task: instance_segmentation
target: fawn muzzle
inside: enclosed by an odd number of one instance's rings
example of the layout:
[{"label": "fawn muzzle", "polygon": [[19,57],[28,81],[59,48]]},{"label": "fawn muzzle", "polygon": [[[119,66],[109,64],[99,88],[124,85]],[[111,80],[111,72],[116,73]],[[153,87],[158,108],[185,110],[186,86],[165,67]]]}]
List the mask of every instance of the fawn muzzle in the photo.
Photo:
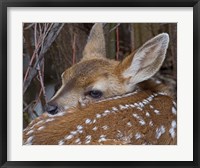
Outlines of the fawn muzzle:
[{"label": "fawn muzzle", "polygon": [[58,106],[48,103],[47,104],[45,107],[45,109],[48,113],[53,115],[58,113],[59,112],[58,107]]}]

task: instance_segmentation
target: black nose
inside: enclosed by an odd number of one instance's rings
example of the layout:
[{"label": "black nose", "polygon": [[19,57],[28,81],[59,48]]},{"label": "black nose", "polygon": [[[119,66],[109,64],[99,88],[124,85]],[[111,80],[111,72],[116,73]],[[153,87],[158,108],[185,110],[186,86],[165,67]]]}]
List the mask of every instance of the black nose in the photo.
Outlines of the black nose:
[{"label": "black nose", "polygon": [[58,107],[56,105],[48,104],[45,106],[45,109],[48,113],[53,115],[58,113]]}]

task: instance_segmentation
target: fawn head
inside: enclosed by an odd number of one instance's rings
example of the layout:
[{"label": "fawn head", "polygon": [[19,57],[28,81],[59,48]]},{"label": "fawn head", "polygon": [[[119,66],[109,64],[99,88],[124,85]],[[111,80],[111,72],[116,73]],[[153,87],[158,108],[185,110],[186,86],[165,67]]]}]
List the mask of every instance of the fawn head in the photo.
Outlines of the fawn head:
[{"label": "fawn head", "polygon": [[97,23],[92,28],[86,45],[83,52],[83,57],[81,61],[63,72],[62,76],[62,86],[51,99],[48,103],[47,110],[50,114],[54,114],[60,111],[63,111],[68,109],[79,105],[84,106],[89,102],[98,101],[106,98],[124,94],[130,92],[134,91],[137,84],[150,78],[158,71],[162,64],[164,60],[169,41],[169,36],[165,33],[160,34],[153,38],[148,41],[143,45],[135,52],[126,57],[122,62],[111,60],[106,58],[106,53],[105,40],[103,30],[103,24]]}]

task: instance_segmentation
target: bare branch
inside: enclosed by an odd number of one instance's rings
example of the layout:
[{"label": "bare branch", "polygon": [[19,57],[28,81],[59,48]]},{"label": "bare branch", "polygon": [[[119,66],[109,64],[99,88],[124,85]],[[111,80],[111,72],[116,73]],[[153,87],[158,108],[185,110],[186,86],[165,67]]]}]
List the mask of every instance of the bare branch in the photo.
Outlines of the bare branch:
[{"label": "bare branch", "polygon": [[[45,38],[40,38],[39,37],[37,45],[30,62],[30,65],[27,71],[24,79],[23,92],[24,93],[25,93],[32,80],[37,74],[37,68],[38,64],[40,66],[41,61],[44,57],[44,55],[50,47],[52,43],[53,43],[64,25],[62,22],[62,24],[58,23],[54,23],[56,24],[51,24],[47,30],[43,35],[43,37],[45,36]],[[34,59],[35,59],[36,55],[37,54],[38,54],[38,58],[35,63],[33,67],[31,67]],[[44,47],[41,47],[42,46]]]},{"label": "bare branch", "polygon": [[120,26],[120,23],[119,23],[108,32],[111,32],[116,29],[116,28]]},{"label": "bare branch", "polygon": [[76,62],[76,34],[74,33],[73,41],[72,52],[72,60],[73,60],[72,64],[75,64]]},{"label": "bare branch", "polygon": [[116,30],[116,43],[117,41],[116,48],[117,48],[116,55],[116,60],[119,60],[119,47],[120,49],[119,42],[119,27],[117,27]]}]

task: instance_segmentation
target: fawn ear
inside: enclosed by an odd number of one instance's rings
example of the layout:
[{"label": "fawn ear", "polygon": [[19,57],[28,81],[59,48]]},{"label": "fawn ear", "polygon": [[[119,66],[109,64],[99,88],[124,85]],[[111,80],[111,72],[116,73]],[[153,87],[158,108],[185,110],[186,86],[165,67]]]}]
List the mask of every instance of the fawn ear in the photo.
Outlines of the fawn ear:
[{"label": "fawn ear", "polygon": [[96,23],[92,28],[89,35],[87,43],[83,51],[83,59],[85,60],[87,59],[102,58],[106,57],[106,55],[105,40],[103,28],[103,24],[101,23]]},{"label": "fawn ear", "polygon": [[126,79],[128,87],[131,87],[138,83],[148,79],[154,75],[160,68],[165,58],[166,53],[168,46],[169,41],[169,37],[167,33],[162,33],[153,38],[148,41],[133,54],[129,56],[122,62],[121,67],[123,77]]}]

